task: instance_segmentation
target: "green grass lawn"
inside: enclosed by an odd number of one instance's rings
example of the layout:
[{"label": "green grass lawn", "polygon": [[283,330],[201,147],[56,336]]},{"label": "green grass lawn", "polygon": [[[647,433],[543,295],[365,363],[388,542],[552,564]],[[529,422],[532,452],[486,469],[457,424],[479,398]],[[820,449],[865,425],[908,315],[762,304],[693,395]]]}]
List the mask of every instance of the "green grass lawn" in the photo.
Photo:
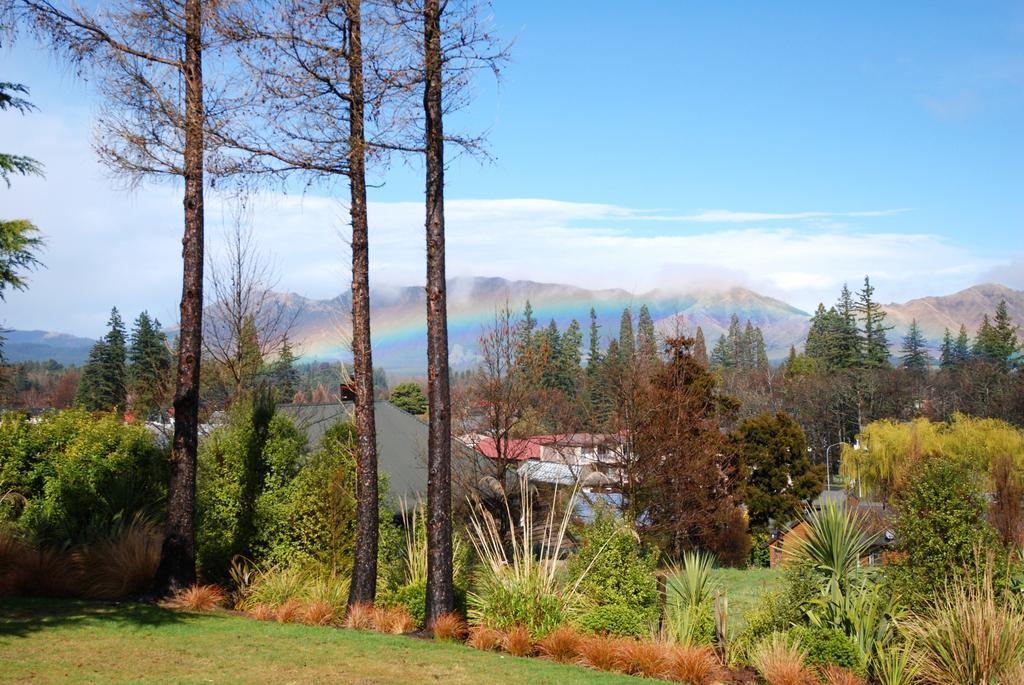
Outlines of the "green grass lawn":
[{"label": "green grass lawn", "polygon": [[73,601],[37,600],[0,600],[0,683],[110,683],[123,682],[178,683],[372,683],[527,683],[531,685],[587,683],[633,683],[637,679],[534,659],[518,658],[473,650],[462,645],[356,631],[261,622],[229,614],[183,614],[141,604],[102,604]]},{"label": "green grass lawn", "polygon": [[763,568],[754,568],[750,569],[714,569],[713,577],[728,598],[729,608],[729,623],[735,629],[740,629],[745,623],[744,617],[746,613],[756,606],[759,598],[764,591],[774,589],[779,583],[781,578],[779,570]]}]

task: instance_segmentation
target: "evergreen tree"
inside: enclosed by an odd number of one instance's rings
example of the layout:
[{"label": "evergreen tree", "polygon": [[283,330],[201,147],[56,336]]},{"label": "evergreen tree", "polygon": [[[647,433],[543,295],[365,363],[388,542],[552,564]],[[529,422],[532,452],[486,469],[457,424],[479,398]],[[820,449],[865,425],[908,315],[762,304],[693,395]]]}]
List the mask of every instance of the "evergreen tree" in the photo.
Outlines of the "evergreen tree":
[{"label": "evergreen tree", "polygon": [[[928,356],[925,346],[925,341],[916,320],[912,319],[908,333],[904,336],[901,351],[901,366],[906,369],[920,371],[925,370],[928,365]],[[945,337],[949,338],[948,328]]]},{"label": "evergreen tree", "polygon": [[857,306],[847,285],[844,283],[839,299],[835,307],[831,325],[832,329],[832,337],[830,357],[832,366],[836,368],[856,368],[864,363],[864,345],[858,331],[857,320]]},{"label": "evergreen tree", "polygon": [[829,323],[829,311],[820,303],[811,319],[810,326],[805,345],[806,356],[826,362],[829,358],[831,345]]},{"label": "evergreen tree", "polygon": [[658,352],[656,335],[654,323],[648,308],[646,304],[642,305],[638,316],[637,333],[637,351],[641,359],[646,363],[652,363],[657,360]]},{"label": "evergreen tree", "polygon": [[721,335],[712,350],[710,358],[710,365],[715,368],[728,369],[733,367],[735,362],[731,348],[726,335]]},{"label": "evergreen tree", "polygon": [[547,328],[538,333],[541,352],[542,374],[542,385],[549,389],[559,389],[566,390],[566,380],[562,374],[561,361],[561,353],[562,343],[556,322],[552,319]]},{"label": "evergreen tree", "polygon": [[953,357],[955,364],[963,364],[971,359],[971,348],[969,336],[966,325],[961,324],[958,334],[953,347]]},{"label": "evergreen tree", "polygon": [[582,339],[582,334],[579,323],[574,318],[561,337],[559,351],[560,385],[570,397],[575,397],[577,392],[579,379],[582,371],[581,366],[582,357],[581,353]]},{"label": "evergreen tree", "polygon": [[523,316],[520,326],[521,328],[521,335],[520,346],[521,350],[528,350],[532,344],[533,336],[536,326],[536,320],[534,317],[532,305],[528,299],[524,305]]},{"label": "evergreen tree", "polygon": [[588,365],[588,371],[592,365],[596,371],[601,360],[600,343],[599,326],[597,322],[596,310],[592,307],[590,311],[590,321],[589,334],[588,355],[587,359]]},{"label": "evergreen tree", "polygon": [[696,330],[695,339],[693,349],[693,357],[702,367],[707,368],[709,363],[704,334],[702,329],[699,325]]},{"label": "evergreen tree", "polygon": [[102,338],[91,348],[88,359],[82,371],[75,398],[75,405],[89,411],[99,411],[108,408],[101,404],[100,389],[103,385],[102,374],[103,360],[106,353],[104,340]]},{"label": "evergreen tree", "polygon": [[105,337],[105,354],[103,359],[102,374],[104,385],[104,403],[111,408],[124,408],[127,391],[127,352],[125,327],[118,310],[113,307],[108,322],[108,332]]},{"label": "evergreen tree", "polygon": [[738,316],[734,312],[730,318],[730,324],[727,331],[726,342],[729,352],[732,367],[743,367],[745,360],[745,356],[743,346],[743,338]]},{"label": "evergreen tree", "polygon": [[892,327],[884,324],[886,314],[879,303],[873,300],[874,287],[870,285],[869,277],[865,276],[863,288],[858,292],[858,300],[854,307],[860,318],[862,325],[860,331],[861,351],[863,360],[862,365],[866,368],[881,368],[890,365],[888,344],[886,334]]},{"label": "evergreen tree", "polygon": [[632,316],[630,307],[626,307],[623,311],[620,322],[620,330],[618,346],[621,357],[624,362],[628,362],[632,360],[636,351],[634,337]]},{"label": "evergreen tree", "polygon": [[956,366],[953,338],[948,326],[944,331],[940,354],[940,368],[946,370],[950,369]]},{"label": "evergreen tree", "polygon": [[[272,381],[279,394],[285,401],[290,401],[294,395],[299,383],[299,374],[295,366],[296,359],[289,340],[286,335],[283,342],[278,358],[274,363],[272,374]],[[375,386],[377,385],[375,377]]]},{"label": "evergreen tree", "polygon": [[986,313],[977,334],[973,350],[976,357],[995,365],[1004,370],[1008,370],[1015,364],[1018,347],[1017,326],[1014,325],[1008,311],[1007,304],[1004,299],[998,305],[994,316],[991,321]]},{"label": "evergreen tree", "polygon": [[166,336],[160,329],[159,321],[151,318],[145,310],[138,316],[133,325],[128,353],[128,373],[130,392],[133,399],[133,408],[144,416],[148,417],[161,408],[165,402],[173,365],[173,356],[168,346]]}]

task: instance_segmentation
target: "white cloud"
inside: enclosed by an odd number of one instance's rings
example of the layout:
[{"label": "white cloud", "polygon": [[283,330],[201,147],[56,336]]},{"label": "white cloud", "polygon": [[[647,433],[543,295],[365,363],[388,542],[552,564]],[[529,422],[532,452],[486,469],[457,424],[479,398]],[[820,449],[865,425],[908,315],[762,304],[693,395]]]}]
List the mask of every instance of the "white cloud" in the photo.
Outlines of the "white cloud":
[{"label": "white cloud", "polygon": [[[870,272],[881,299],[894,300],[959,289],[1005,262],[982,258],[963,247],[931,233],[870,230],[870,219],[904,210],[845,212],[807,211],[780,213],[715,210],[682,215],[612,205],[528,199],[452,199],[446,206],[449,275],[498,276],[575,284],[595,288],[619,287],[639,292],[658,287],[685,288],[742,284],[808,309],[820,299],[831,300],[843,281],[854,283]],[[181,192],[171,187],[148,187],[129,194],[116,190],[95,161],[81,132],[86,128],[84,112],[80,121],[36,115],[17,119],[0,134],[0,149],[24,150],[47,162],[47,179],[16,179],[13,190],[1,192],[3,217],[31,217],[47,235],[46,268],[32,275],[30,291],[10,294],[1,322],[12,328],[40,328],[95,335],[101,332],[110,306],[118,305],[128,317],[145,308],[166,323],[174,322],[180,293]],[[280,268],[280,288],[317,298],[333,297],[348,287],[347,207],[337,199],[313,195],[262,193],[250,203],[257,238]],[[377,284],[408,285],[424,281],[423,205],[418,202],[370,203],[372,277]],[[209,247],[215,250],[231,213],[224,200],[215,195],[208,199],[207,232]],[[843,224],[820,220],[843,217]]]}]

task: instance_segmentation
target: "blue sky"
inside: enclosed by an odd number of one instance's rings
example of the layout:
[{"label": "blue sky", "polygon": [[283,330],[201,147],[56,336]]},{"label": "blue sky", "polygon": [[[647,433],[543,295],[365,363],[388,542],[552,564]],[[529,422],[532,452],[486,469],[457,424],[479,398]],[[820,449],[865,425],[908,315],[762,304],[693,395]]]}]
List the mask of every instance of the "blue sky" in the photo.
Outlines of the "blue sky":
[{"label": "blue sky", "polygon": [[[806,308],[833,299],[839,284],[871,272],[883,301],[945,293],[988,279],[1024,288],[1024,2],[725,3],[495,0],[493,18],[501,34],[515,43],[500,85],[481,79],[473,109],[449,120],[448,128],[487,129],[493,163],[456,159],[448,172],[450,270],[453,275],[494,275],[637,290],[730,283],[746,285]],[[31,291],[11,295],[0,317],[9,328],[35,327],[96,335],[113,303],[132,313],[145,307],[172,321],[178,294],[180,204],[173,187],[147,187],[126,195],[97,167],[88,146],[94,103],[90,88],[26,40],[2,55],[3,79],[27,82],[41,111],[26,118],[4,115],[0,149],[34,154],[47,164],[47,180],[20,180],[0,197],[3,214],[32,217],[48,236],[47,269],[34,275]],[[345,288],[344,206],[317,191],[304,197],[265,195],[255,201],[254,231],[280,267],[281,287],[314,297],[329,297]],[[409,284],[422,281],[421,171],[398,163],[371,193],[373,276],[378,283]],[[213,197],[209,221],[212,252],[217,250],[219,225],[229,212]]]}]

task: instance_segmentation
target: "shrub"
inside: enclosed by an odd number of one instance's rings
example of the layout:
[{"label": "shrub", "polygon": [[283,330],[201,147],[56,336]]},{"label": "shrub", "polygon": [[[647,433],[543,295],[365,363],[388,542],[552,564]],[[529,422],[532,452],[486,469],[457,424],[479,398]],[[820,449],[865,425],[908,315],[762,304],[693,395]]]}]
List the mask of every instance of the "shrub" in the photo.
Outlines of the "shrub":
[{"label": "shrub", "polygon": [[651,640],[624,640],[620,643],[618,653],[620,670],[628,674],[651,678],[662,678],[668,674],[671,664],[671,651],[665,644]]},{"label": "shrub", "polygon": [[649,620],[657,619],[659,595],[655,570],[658,556],[644,551],[634,530],[610,513],[601,512],[593,523],[580,532],[581,539],[578,551],[569,561],[568,576],[582,578],[578,589],[586,602],[595,605],[615,605],[629,607]]},{"label": "shrub", "polygon": [[17,526],[37,543],[64,548],[85,544],[109,536],[118,525],[138,514],[159,518],[166,493],[167,465],[166,452],[157,446],[154,436],[142,426],[124,423],[117,414],[92,414],[78,409],[45,414],[32,420],[25,414],[9,413],[0,417],[0,491],[19,493],[17,507],[12,497],[6,497],[0,505],[0,517],[15,518]]},{"label": "shrub", "polygon": [[584,632],[594,634],[604,634],[618,636],[641,637],[648,635],[650,630],[646,615],[629,606],[619,605],[601,605],[584,610],[575,620],[577,626]]},{"label": "shrub", "polygon": [[388,609],[386,622],[387,632],[394,634],[403,634],[413,632],[418,628],[418,624],[408,612],[402,608]]},{"label": "shrub", "polygon": [[813,674],[806,666],[807,651],[798,643],[782,633],[773,633],[756,645],[751,654],[751,663],[768,685],[817,685],[817,680]]},{"label": "shrub", "polygon": [[811,627],[797,627],[789,631],[790,637],[803,648],[806,653],[805,661],[810,665],[822,667],[829,665],[836,665],[860,673],[862,672],[862,662],[856,645],[853,640],[844,633],[835,629]]},{"label": "shrub", "polygon": [[541,654],[557,662],[568,663],[576,659],[581,637],[573,628],[563,625],[554,630],[540,640],[539,647]]},{"label": "shrub", "polygon": [[740,658],[748,658],[755,647],[761,640],[777,632],[784,632],[804,622],[806,608],[821,595],[820,581],[813,571],[807,568],[798,566],[789,566],[784,571],[779,590],[766,592],[762,594],[755,608],[745,615],[746,625],[737,640],[733,650]]},{"label": "shrub", "polygon": [[501,632],[495,629],[485,626],[474,626],[469,629],[467,644],[473,648],[485,651],[492,651],[497,649],[502,645],[503,636]]},{"label": "shrub", "polygon": [[380,603],[388,607],[401,607],[410,614],[417,625],[424,625],[426,612],[426,580],[415,583],[401,586],[390,592],[381,593]]},{"label": "shrub", "polygon": [[910,601],[919,605],[926,603],[933,589],[966,578],[975,567],[975,551],[979,549],[994,549],[998,544],[997,535],[987,520],[987,504],[976,475],[969,469],[939,457],[926,458],[898,498],[899,514],[896,525],[896,537],[902,559],[888,571],[898,591]]},{"label": "shrub", "polygon": [[950,685],[1007,682],[1006,678],[1024,662],[1024,610],[1012,600],[997,595],[990,570],[985,572],[981,584],[958,583],[939,596],[925,613],[910,621],[907,626],[907,633],[914,642],[921,676],[925,681]]},{"label": "shrub", "polygon": [[668,675],[672,680],[689,685],[704,685],[713,681],[721,670],[720,662],[712,649],[706,646],[678,645],[672,649]]},{"label": "shrub", "polygon": [[179,591],[163,603],[165,607],[184,611],[203,612],[212,611],[225,605],[227,597],[221,588],[215,585],[201,585],[197,584]]},{"label": "shrub", "polygon": [[275,615],[275,610],[271,607],[265,604],[256,604],[247,611],[248,615],[254,619],[264,621],[273,619]]},{"label": "shrub", "polygon": [[529,630],[524,626],[514,626],[505,632],[502,641],[502,648],[511,655],[521,657],[530,656],[533,652],[533,644]]}]

